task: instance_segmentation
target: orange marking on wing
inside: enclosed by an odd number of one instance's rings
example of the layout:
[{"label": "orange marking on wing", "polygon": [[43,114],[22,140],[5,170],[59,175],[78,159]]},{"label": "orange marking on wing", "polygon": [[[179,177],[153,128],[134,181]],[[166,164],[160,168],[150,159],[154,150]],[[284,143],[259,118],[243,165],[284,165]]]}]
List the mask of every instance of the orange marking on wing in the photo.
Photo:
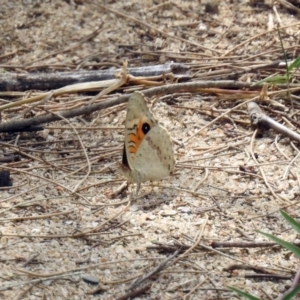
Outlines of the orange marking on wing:
[{"label": "orange marking on wing", "polygon": [[129,137],[129,142],[134,144],[129,146],[129,152],[132,153],[136,153],[142,141],[145,136],[142,129],[143,123],[143,122],[144,121],[140,120],[135,134],[130,134]]}]

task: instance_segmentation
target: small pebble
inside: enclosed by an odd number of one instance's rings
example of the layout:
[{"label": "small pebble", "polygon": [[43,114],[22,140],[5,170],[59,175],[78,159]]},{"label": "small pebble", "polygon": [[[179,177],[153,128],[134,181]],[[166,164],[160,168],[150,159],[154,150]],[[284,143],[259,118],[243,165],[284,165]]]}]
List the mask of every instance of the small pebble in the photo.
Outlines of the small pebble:
[{"label": "small pebble", "polygon": [[178,211],[184,213],[191,213],[191,208],[189,207],[178,207]]},{"label": "small pebble", "polygon": [[89,274],[83,274],[82,276],[82,280],[87,283],[90,284],[95,285],[99,284],[99,280],[98,278],[93,276]]},{"label": "small pebble", "polygon": [[173,216],[177,214],[177,211],[173,210],[165,210],[160,213],[162,217],[163,216]]}]

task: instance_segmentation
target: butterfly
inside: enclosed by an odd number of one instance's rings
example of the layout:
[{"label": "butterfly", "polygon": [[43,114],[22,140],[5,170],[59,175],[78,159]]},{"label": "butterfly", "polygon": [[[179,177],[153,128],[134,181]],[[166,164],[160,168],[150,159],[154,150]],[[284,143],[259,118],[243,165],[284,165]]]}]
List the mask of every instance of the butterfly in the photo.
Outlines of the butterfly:
[{"label": "butterfly", "polygon": [[122,162],[120,170],[123,176],[127,178],[128,182],[133,183],[138,183],[137,193],[141,182],[152,181],[159,180],[168,176],[173,175],[175,164],[173,147],[171,139],[166,129],[160,125],[158,123],[149,109],[146,103],[144,95],[140,92],[136,91],[129,98],[125,123],[125,138]]}]

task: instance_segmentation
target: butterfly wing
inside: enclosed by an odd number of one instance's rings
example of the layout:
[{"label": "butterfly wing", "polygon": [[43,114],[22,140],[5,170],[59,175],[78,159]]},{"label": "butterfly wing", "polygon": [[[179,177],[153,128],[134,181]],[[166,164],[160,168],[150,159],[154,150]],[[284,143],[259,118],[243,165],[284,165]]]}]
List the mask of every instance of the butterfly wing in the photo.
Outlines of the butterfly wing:
[{"label": "butterfly wing", "polygon": [[135,155],[145,136],[147,132],[143,128],[146,123],[149,129],[158,124],[149,110],[147,105],[143,94],[136,91],[130,96],[127,107],[127,113],[125,123],[125,150],[123,154],[123,163],[124,161],[124,154],[126,154],[128,165],[130,169],[134,169],[134,162]]},{"label": "butterfly wing", "polygon": [[134,92],[128,102],[126,119],[125,124],[125,139],[121,169],[121,173],[130,181],[139,183],[149,180],[158,180],[170,175],[173,173],[175,163],[172,142],[166,129],[160,126],[151,113],[145,101],[144,95],[139,92]]},{"label": "butterfly wing", "polygon": [[172,142],[170,137],[166,129],[159,125],[156,125],[147,133],[144,139],[136,153],[134,160],[134,171],[138,173],[140,178],[139,182],[142,182],[150,180],[159,180],[165,177],[172,175],[174,171],[175,162]]}]

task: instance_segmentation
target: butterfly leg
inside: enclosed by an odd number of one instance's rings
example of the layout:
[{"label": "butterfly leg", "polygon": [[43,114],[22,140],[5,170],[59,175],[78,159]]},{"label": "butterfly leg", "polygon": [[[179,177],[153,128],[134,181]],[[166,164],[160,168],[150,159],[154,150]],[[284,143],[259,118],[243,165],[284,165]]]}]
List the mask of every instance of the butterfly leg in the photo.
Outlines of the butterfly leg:
[{"label": "butterfly leg", "polygon": [[133,187],[131,184],[131,189],[130,193],[129,198],[131,202],[134,200],[136,200],[140,189],[140,185],[142,184],[138,183],[137,186],[135,196],[134,195]]},{"label": "butterfly leg", "polygon": [[128,188],[130,189],[129,195],[129,199],[131,202],[134,198],[134,193],[132,184],[128,184]]},{"label": "butterfly leg", "polygon": [[141,184],[139,183],[137,185],[136,192],[136,196],[137,198],[140,188]]}]

